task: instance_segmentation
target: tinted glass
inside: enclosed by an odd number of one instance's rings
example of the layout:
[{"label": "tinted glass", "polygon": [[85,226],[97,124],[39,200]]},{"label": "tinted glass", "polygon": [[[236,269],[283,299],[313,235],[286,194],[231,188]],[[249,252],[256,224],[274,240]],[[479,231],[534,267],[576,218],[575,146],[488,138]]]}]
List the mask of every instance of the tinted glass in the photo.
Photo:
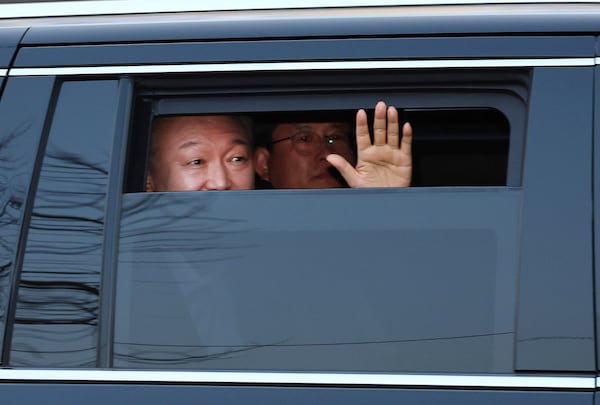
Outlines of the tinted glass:
[{"label": "tinted glass", "polygon": [[115,367],[256,370],[302,370],[412,372],[512,372],[518,223],[520,191],[508,188],[422,189],[413,188],[396,190],[351,190],[190,192],[128,194],[124,196],[117,291],[114,360]]},{"label": "tinted glass", "polygon": [[[589,67],[548,68],[536,68],[533,79],[524,172],[523,229],[521,236],[519,299],[516,347],[516,369],[524,371],[534,370],[587,372],[595,370],[593,274],[593,245],[592,144],[593,69]],[[568,148],[565,148],[565,136],[568,132]]]},{"label": "tinted glass", "polygon": [[27,192],[30,182],[50,96],[54,80],[50,78],[13,78],[7,84],[0,107],[0,166],[0,336],[3,336],[16,256],[17,244]]},{"label": "tinted glass", "polygon": [[67,82],[62,85],[53,119],[33,210],[22,271],[11,355],[11,365],[32,366],[82,367],[95,366],[98,310],[98,294],[100,275],[106,191],[116,104],[117,81],[91,81],[87,82]]}]

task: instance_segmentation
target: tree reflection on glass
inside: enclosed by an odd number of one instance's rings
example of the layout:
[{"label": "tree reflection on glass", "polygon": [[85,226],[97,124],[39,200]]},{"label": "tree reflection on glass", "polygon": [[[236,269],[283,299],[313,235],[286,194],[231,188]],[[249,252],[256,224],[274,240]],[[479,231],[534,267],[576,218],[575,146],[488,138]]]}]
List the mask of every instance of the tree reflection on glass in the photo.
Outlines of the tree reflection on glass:
[{"label": "tree reflection on glass", "polygon": [[30,133],[31,123],[27,122],[16,128],[0,130],[0,262],[0,337],[3,333],[6,320],[7,309],[14,268],[14,262],[22,216],[24,203],[35,156],[35,148],[31,147],[35,137]]},{"label": "tree reflection on glass", "polygon": [[[511,357],[514,335],[515,235],[517,231],[518,192],[443,190],[269,190],[251,191],[152,193],[127,194],[123,196],[114,342],[114,367],[143,368],[229,370],[436,372],[505,372],[512,369]],[[422,210],[429,215],[397,215]],[[369,212],[349,218],[348,213]]]},{"label": "tree reflection on glass", "polygon": [[[115,109],[116,81],[63,82],[44,157],[31,218],[19,288],[15,323],[11,351],[10,364],[15,366],[56,367],[94,367],[96,360],[96,354],[100,280],[104,234],[104,217],[110,157]],[[93,93],[94,103],[87,103]]]}]

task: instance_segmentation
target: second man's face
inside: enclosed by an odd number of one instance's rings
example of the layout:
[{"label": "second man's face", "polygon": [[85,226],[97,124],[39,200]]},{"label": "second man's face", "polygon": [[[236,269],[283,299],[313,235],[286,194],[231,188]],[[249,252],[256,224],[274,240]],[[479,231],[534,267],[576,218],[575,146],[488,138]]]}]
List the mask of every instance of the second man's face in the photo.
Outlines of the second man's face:
[{"label": "second man's face", "polygon": [[270,152],[268,161],[269,171],[269,180],[274,188],[300,189],[313,188],[329,188],[344,187],[345,184],[340,174],[324,158],[333,152],[340,155],[350,162],[354,163],[354,154],[349,137],[351,136],[349,126],[343,123],[327,122],[319,123],[290,123],[280,124],[275,128],[272,138],[274,143]]}]

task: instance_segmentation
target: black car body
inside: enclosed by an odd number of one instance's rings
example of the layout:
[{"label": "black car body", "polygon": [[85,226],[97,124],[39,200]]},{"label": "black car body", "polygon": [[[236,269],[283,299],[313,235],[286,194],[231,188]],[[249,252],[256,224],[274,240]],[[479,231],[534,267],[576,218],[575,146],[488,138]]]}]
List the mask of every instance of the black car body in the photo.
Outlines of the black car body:
[{"label": "black car body", "polygon": [[[317,6],[225,3],[214,7],[176,3],[136,8],[135,2],[77,2],[0,5],[0,349],[0,401],[4,404],[61,403],[428,403],[594,404],[598,387],[596,281],[598,181],[598,123],[600,2],[377,3],[327,2]],[[245,113],[259,120],[274,112],[356,111],[382,99],[396,106],[415,127],[414,187],[399,189],[282,190],[161,193],[142,192],[152,117],[173,114]]]}]

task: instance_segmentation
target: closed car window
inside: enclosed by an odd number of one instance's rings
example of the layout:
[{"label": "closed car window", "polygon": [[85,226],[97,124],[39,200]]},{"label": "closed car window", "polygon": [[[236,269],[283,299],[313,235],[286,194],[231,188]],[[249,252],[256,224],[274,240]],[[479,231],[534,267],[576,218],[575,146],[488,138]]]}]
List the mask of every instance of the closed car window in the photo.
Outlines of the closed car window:
[{"label": "closed car window", "polygon": [[17,366],[78,367],[94,367],[96,363],[99,289],[102,254],[105,202],[114,122],[117,82],[111,80],[67,82],[62,84],[53,117],[34,203],[21,276],[12,342],[10,364]]},{"label": "closed car window", "polygon": [[[18,275],[14,272],[17,267],[17,245],[20,235],[31,177],[34,170],[45,114],[48,107],[54,80],[50,78],[14,78],[9,81],[3,94],[3,100],[0,104],[0,178],[0,245],[0,334],[2,334],[10,315],[8,311],[12,283]],[[8,361],[4,357],[3,362]]]}]

